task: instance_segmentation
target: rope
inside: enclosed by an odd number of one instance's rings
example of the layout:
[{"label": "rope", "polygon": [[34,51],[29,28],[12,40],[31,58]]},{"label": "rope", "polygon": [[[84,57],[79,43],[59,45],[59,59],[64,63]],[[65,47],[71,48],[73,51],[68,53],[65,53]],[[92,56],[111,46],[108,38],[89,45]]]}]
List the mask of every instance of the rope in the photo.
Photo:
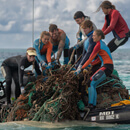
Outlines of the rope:
[{"label": "rope", "polygon": [[82,53],[79,58],[77,60],[72,66],[66,73],[64,76],[65,78],[71,70],[80,59],[82,57]]},{"label": "rope", "polygon": [[69,61],[68,64],[71,64],[71,62],[73,58],[75,52],[75,48],[72,53]]},{"label": "rope", "polygon": [[108,81],[97,86],[95,87],[98,88],[102,86],[115,80],[116,79],[112,79]]}]

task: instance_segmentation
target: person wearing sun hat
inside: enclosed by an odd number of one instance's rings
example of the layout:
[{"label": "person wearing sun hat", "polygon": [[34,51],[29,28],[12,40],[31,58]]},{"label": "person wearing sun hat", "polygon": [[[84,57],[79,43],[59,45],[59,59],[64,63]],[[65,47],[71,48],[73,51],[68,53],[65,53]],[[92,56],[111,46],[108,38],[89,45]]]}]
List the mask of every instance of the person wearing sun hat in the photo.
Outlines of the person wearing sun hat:
[{"label": "person wearing sun hat", "polygon": [[33,65],[37,74],[40,75],[41,73],[39,66],[35,59],[36,53],[36,52],[35,48],[31,47],[27,49],[26,53],[27,54],[23,56],[21,55],[10,57],[6,59],[2,62],[1,69],[2,74],[5,79],[6,83],[6,87],[5,91],[7,100],[7,104],[11,104],[11,99],[10,101],[11,94],[11,90],[12,78],[13,78],[15,85],[15,98],[17,99],[21,93],[21,91],[20,87],[23,86],[23,80],[24,72],[25,68],[30,67],[28,66]]},{"label": "person wearing sun hat", "polygon": [[30,56],[36,56],[37,54],[36,55],[36,50],[33,48],[28,48],[27,50],[27,54]]}]

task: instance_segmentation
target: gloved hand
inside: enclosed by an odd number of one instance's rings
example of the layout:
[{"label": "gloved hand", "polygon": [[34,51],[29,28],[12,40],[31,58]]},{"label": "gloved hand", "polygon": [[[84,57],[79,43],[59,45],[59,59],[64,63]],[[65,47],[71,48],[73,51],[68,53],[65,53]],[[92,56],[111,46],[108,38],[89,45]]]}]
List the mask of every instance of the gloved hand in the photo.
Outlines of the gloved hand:
[{"label": "gloved hand", "polygon": [[76,71],[76,68],[74,67],[70,70],[72,71]]},{"label": "gloved hand", "polygon": [[48,69],[52,68],[51,62],[49,62],[47,67],[45,68]]},{"label": "gloved hand", "polygon": [[84,69],[83,72],[83,74],[85,74],[89,73],[88,69]]},{"label": "gloved hand", "polygon": [[75,49],[75,50],[79,48],[79,45],[77,44],[75,45],[74,45],[73,49]]},{"label": "gloved hand", "polygon": [[81,69],[77,69],[74,74],[77,76],[81,71]]},{"label": "gloved hand", "polygon": [[45,79],[44,77],[42,81],[45,82],[48,78],[49,77],[45,77]]},{"label": "gloved hand", "polygon": [[25,94],[26,93],[26,89],[25,91],[24,86],[21,86],[21,94]]},{"label": "gloved hand", "polygon": [[4,90],[0,90],[0,96],[4,96]]},{"label": "gloved hand", "polygon": [[77,76],[81,71],[82,67],[82,65],[78,65],[80,66],[78,67],[74,74]]},{"label": "gloved hand", "polygon": [[44,60],[41,64],[42,67],[47,67],[46,61],[45,63]]},{"label": "gloved hand", "polygon": [[57,65],[59,64],[57,59],[56,61],[55,59],[54,64]]}]

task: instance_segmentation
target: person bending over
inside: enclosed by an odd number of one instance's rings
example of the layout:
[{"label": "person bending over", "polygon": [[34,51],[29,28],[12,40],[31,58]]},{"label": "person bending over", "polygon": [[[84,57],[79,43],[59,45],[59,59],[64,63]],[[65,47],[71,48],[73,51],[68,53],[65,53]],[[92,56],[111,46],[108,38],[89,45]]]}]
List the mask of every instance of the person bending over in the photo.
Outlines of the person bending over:
[{"label": "person bending over", "polygon": [[[49,40],[50,39],[50,35],[49,32],[45,31],[43,31],[40,36],[40,38],[35,40],[33,46],[36,50],[37,56],[35,57],[37,62],[40,63],[41,67],[43,67],[47,69],[50,69],[52,67],[51,62],[51,57],[52,49],[53,45],[52,44]],[[44,68],[43,75],[45,75],[45,70]]]},{"label": "person bending over", "polygon": [[65,32],[57,27],[58,26],[54,24],[50,24],[49,28],[49,32],[51,36],[50,39],[50,41],[53,45],[53,52],[55,53],[57,52],[56,62],[55,60],[56,64],[58,64],[60,58],[63,50],[64,52],[64,64],[68,64],[69,59],[68,54],[68,53],[70,42]]},{"label": "person bending over", "polygon": [[127,24],[123,17],[122,16],[119,12],[118,9],[117,11],[114,5],[113,6],[111,2],[107,1],[103,1],[99,7],[97,11],[101,10],[100,9],[100,7],[105,15],[105,22],[103,27],[102,30],[104,34],[105,35],[106,35],[111,32],[113,33],[114,37],[108,44],[107,46],[108,46],[111,52],[115,51],[118,47],[123,45],[127,42],[130,35],[129,29]]},{"label": "person bending over", "polygon": [[33,65],[37,74],[40,75],[41,73],[41,71],[40,71],[38,63],[35,60],[36,52],[35,48],[30,47],[30,48],[27,49],[26,56],[22,56],[22,55],[15,56],[8,58],[2,62],[1,69],[3,77],[5,78],[6,84],[5,93],[6,91],[7,104],[11,104],[11,99],[10,101],[11,94],[11,90],[12,78],[14,79],[15,87],[15,98],[17,99],[21,93],[21,91],[20,87],[24,86],[23,85],[23,81],[24,69],[30,66],[31,65]]}]

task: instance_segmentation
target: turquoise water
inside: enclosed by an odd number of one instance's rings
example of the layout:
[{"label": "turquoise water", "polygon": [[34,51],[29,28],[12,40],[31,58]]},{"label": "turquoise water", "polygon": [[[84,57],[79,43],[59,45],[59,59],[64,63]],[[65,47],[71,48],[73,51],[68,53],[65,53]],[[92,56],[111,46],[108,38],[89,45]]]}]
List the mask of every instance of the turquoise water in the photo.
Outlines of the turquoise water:
[{"label": "turquoise water", "polygon": [[45,123],[41,122],[33,122],[29,121],[31,122],[16,122],[4,123],[0,124],[0,130],[96,130],[94,129],[99,130],[128,130],[130,129],[130,125],[125,125],[109,124],[104,124],[94,123],[90,123],[78,121],[74,121],[62,123],[49,123],[43,122]]},{"label": "turquoise water", "polygon": [[31,122],[14,122],[4,123],[0,124],[0,130],[96,130],[94,129],[99,130],[128,130],[130,129],[130,125],[125,125],[109,124],[104,124],[94,123],[90,123],[78,121],[71,121],[63,123],[53,123],[33,122],[29,121]]},{"label": "turquoise water", "polygon": [[[70,121],[62,123],[55,123],[31,122],[26,121],[24,122],[17,122],[1,123],[0,126],[0,130],[96,130],[130,130],[130,125],[126,125],[108,124],[90,123],[89,123],[82,121]],[[112,56],[114,61],[114,66],[117,71],[118,71],[119,75],[127,89],[130,89],[130,53],[130,49],[119,49],[114,52],[113,52]],[[26,54],[26,50],[24,49],[0,49],[0,64],[1,66],[2,61],[7,58],[12,56],[19,55],[24,55]],[[5,79],[2,77],[1,70],[0,72],[0,80],[2,81]]]}]

